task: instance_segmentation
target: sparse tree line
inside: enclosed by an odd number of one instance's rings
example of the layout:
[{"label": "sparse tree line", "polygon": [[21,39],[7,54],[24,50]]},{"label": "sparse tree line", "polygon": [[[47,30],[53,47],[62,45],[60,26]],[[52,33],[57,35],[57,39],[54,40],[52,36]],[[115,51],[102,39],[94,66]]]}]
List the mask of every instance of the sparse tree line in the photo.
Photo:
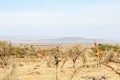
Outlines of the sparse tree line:
[{"label": "sparse tree line", "polygon": [[[43,49],[39,47],[35,47],[34,45],[28,45],[30,46],[26,45],[27,46],[23,45],[14,45],[10,42],[4,41],[0,41],[0,66],[5,66],[9,65],[7,63],[7,59],[11,57],[16,58],[16,57],[19,58],[31,57],[38,58],[41,60],[45,60],[48,67],[52,67],[50,66],[55,65],[56,67],[56,71],[58,67],[58,66],[62,69],[68,60],[70,60],[74,63],[72,64],[71,64],[74,69],[75,67],[76,61],[81,58],[81,61],[82,59],[84,66],[86,62],[89,61],[87,58],[93,57],[97,58],[95,60],[96,62],[96,64],[99,68],[102,65],[107,65],[109,62],[120,63],[120,46],[116,45],[115,46],[111,45],[101,44],[97,44],[95,40],[94,45],[92,48],[83,48],[82,46],[78,45],[72,46],[69,48],[63,48],[65,49],[61,48],[63,47],[57,46],[53,48]],[[85,65],[88,67],[89,67],[89,65]],[[62,63],[60,66],[59,63]],[[57,75],[57,70],[56,73]],[[56,77],[57,79],[57,76]]]},{"label": "sparse tree line", "polygon": [[[82,46],[78,45],[73,46],[70,48],[62,49],[61,47],[57,46],[53,48],[45,49],[39,48],[41,47],[36,47],[33,45],[14,45],[10,42],[4,41],[0,41],[0,59],[2,59],[6,57],[7,58],[12,57],[10,56],[15,57],[21,58],[28,57],[33,56],[33,57],[42,59],[48,57],[50,60],[53,56],[56,64],[62,61],[63,61],[63,65],[60,67],[63,67],[65,63],[68,59],[71,59],[73,63],[73,69],[75,66],[75,64],[78,58],[81,56],[83,59],[84,64],[87,60],[85,56],[87,51],[87,48],[82,48]],[[99,58],[99,61],[106,58],[107,59],[106,61],[110,60],[115,57],[118,59],[119,59],[120,55],[120,46],[116,45],[115,46],[111,45],[96,44],[98,43],[94,42],[94,43],[95,46],[91,47],[93,48],[88,48],[92,51],[90,52],[89,50],[89,55],[92,55],[92,57],[95,57]],[[50,61],[49,59],[48,62]],[[48,66],[50,66],[49,64]]]}]

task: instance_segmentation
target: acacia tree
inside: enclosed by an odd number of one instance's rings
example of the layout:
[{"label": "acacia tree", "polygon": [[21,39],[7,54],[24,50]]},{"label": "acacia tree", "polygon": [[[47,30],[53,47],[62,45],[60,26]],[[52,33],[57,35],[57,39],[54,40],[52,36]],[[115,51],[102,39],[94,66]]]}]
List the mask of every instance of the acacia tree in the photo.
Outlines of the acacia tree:
[{"label": "acacia tree", "polygon": [[68,54],[69,55],[68,49],[65,49],[61,51],[61,58],[62,62],[61,69],[62,69],[69,58]]},{"label": "acacia tree", "polygon": [[0,63],[3,67],[8,65],[8,57],[10,56],[11,52],[10,48],[11,49],[12,48],[12,44],[6,41],[0,41]]},{"label": "acacia tree", "polygon": [[56,74],[55,72],[56,76],[56,80],[58,80],[57,70],[58,70],[59,63],[61,60],[61,52],[59,47],[57,45],[57,47],[52,49],[51,52],[51,54],[54,58],[54,60],[56,68]]},{"label": "acacia tree", "polygon": [[77,60],[81,53],[81,51],[80,46],[76,46],[74,47],[70,49],[69,49],[68,53],[69,51],[69,56],[72,60],[73,64],[73,68],[75,68],[75,64]]}]

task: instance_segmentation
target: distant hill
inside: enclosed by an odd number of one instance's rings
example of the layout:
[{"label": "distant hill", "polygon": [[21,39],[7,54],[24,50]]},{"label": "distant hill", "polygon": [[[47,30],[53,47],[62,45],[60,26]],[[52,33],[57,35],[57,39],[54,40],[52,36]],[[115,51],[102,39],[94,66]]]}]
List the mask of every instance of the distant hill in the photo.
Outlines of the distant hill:
[{"label": "distant hill", "polygon": [[89,39],[77,37],[65,37],[61,38],[54,39],[50,39],[46,40],[48,39],[44,40],[43,41],[51,43],[68,43],[66,44],[73,43],[92,43],[93,41],[93,39]]},{"label": "distant hill", "polygon": [[38,39],[34,38],[28,38],[24,37],[26,38],[21,37],[17,37],[13,36],[15,37],[0,37],[0,39],[5,40],[6,40],[10,41],[14,43],[29,44],[74,44],[78,43],[87,44],[92,44],[94,40],[95,40],[99,43],[111,43],[109,44],[113,43],[111,44],[115,43],[117,43],[109,40],[91,39],[90,39],[78,37],[66,37],[51,39],[42,39],[36,38]]},{"label": "distant hill", "polygon": [[78,37],[62,37],[64,38],[51,39],[42,40],[39,42],[50,43],[60,43],[67,44],[74,43],[72,44],[77,43],[89,44],[93,43],[94,40],[95,40],[99,43],[115,43],[115,42],[108,40],[104,40],[96,39],[90,39]]}]

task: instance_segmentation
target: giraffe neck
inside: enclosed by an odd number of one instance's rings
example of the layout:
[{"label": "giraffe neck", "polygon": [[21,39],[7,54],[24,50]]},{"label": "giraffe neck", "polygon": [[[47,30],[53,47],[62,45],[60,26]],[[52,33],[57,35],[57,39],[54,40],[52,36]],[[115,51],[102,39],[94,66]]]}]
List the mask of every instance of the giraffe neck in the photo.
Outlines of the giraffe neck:
[{"label": "giraffe neck", "polygon": [[96,51],[99,52],[99,49],[96,43],[94,43]]}]

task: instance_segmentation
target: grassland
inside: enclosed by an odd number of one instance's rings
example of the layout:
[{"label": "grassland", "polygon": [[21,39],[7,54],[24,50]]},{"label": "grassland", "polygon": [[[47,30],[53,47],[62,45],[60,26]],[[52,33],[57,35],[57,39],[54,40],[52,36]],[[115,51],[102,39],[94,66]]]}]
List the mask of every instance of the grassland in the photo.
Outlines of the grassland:
[{"label": "grassland", "polygon": [[[45,46],[37,45],[16,45],[6,41],[1,41],[0,44],[0,80],[120,80],[120,47],[119,45],[99,44],[96,43],[97,46],[91,45],[82,45],[78,44],[66,45],[49,45]],[[99,53],[100,50],[102,53],[101,58],[98,57],[100,56],[96,53]],[[99,64],[98,62],[99,59]]]}]

